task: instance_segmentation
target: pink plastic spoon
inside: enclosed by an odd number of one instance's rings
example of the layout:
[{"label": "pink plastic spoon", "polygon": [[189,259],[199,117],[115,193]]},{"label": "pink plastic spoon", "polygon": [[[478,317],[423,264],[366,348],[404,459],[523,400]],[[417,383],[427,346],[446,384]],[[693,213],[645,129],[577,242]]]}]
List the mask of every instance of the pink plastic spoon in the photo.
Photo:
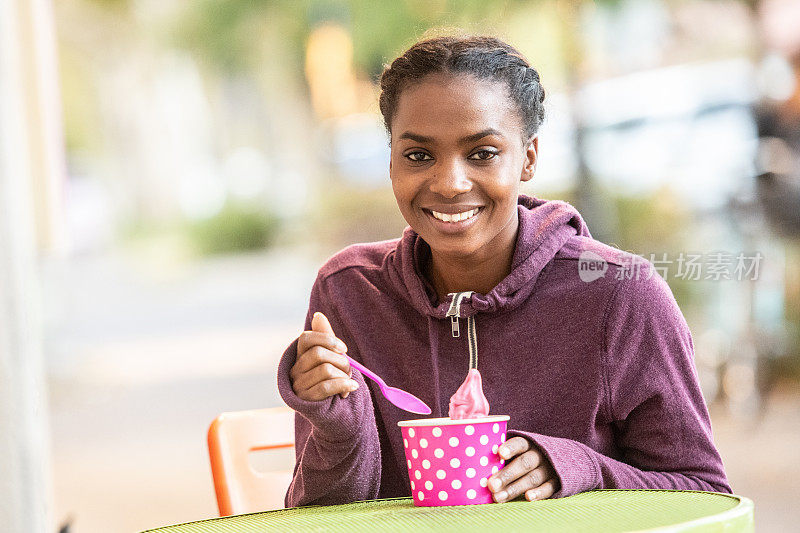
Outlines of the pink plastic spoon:
[{"label": "pink plastic spoon", "polygon": [[375,381],[386,399],[396,406],[402,409],[413,413],[426,415],[432,412],[430,408],[421,400],[406,391],[393,387],[387,385],[382,378],[349,356],[345,354],[351,366],[357,369],[365,376]]}]

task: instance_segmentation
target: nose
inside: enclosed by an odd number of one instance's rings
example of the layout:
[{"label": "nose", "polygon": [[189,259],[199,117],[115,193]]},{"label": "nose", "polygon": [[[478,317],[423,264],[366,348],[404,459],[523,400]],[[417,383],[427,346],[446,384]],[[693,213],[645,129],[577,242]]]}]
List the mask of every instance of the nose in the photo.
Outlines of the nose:
[{"label": "nose", "polygon": [[433,170],[433,174],[430,180],[429,187],[430,191],[446,198],[452,198],[460,194],[468,192],[472,189],[472,183],[468,176],[465,168],[457,160],[448,164],[440,164]]}]

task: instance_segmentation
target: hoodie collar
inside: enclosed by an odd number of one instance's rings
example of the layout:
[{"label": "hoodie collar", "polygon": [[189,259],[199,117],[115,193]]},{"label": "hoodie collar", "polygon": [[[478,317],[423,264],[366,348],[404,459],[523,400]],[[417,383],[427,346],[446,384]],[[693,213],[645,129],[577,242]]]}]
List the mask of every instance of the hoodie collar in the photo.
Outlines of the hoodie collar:
[{"label": "hoodie collar", "polygon": [[[518,201],[519,228],[510,273],[487,294],[474,293],[462,303],[461,316],[468,317],[480,312],[492,313],[511,310],[518,306],[531,294],[539,274],[568,240],[575,235],[590,236],[587,226],[575,208],[569,204],[561,201],[551,201],[520,195]],[[441,319],[445,318],[450,301],[439,302],[434,289],[423,273],[425,263],[431,259],[430,247],[413,229],[407,227],[394,252],[388,259],[388,276],[394,286],[415,309],[423,314]]]}]

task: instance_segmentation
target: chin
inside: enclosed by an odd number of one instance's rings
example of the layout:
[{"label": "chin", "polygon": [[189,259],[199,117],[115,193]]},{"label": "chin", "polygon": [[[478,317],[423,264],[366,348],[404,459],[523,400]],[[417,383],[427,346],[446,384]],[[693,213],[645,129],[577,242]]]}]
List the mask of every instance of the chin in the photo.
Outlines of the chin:
[{"label": "chin", "polygon": [[460,257],[469,257],[476,253],[480,247],[463,242],[442,242],[441,239],[433,241],[424,238],[434,252],[441,254],[445,254],[449,256]]}]

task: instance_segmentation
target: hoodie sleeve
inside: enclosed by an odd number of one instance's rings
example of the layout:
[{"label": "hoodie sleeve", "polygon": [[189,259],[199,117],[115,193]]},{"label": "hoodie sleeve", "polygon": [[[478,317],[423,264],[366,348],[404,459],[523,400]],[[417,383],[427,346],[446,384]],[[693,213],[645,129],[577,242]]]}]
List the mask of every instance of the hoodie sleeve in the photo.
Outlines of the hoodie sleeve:
[{"label": "hoodie sleeve", "polygon": [[630,489],[674,489],[731,492],[720,456],[713,443],[710,420],[699,386],[693,359],[693,347],[689,329],[666,282],[657,274],[647,279],[619,280],[610,299],[605,318],[604,364],[607,384],[606,393],[616,444],[620,452],[619,460],[601,454],[585,444],[573,440],[518,431],[509,433],[526,437],[540,447],[553,464],[562,485],[555,497],[562,497],[593,489],[613,488]]},{"label": "hoodie sleeve", "polygon": [[[280,395],[289,407],[295,410],[295,451],[296,461],[293,477],[285,499],[286,507],[315,504],[330,505],[377,498],[380,485],[381,471],[381,457],[380,444],[370,392],[359,372],[353,368],[353,379],[358,382],[359,388],[344,399],[336,395],[320,401],[305,401],[294,393],[289,372],[297,358],[297,339],[284,352],[279,364],[277,378]],[[309,309],[304,329],[310,330],[313,314],[318,311],[327,315],[335,333],[352,348],[356,343],[350,341],[334,306],[328,297],[324,287],[326,281],[319,275],[312,289]]]}]

